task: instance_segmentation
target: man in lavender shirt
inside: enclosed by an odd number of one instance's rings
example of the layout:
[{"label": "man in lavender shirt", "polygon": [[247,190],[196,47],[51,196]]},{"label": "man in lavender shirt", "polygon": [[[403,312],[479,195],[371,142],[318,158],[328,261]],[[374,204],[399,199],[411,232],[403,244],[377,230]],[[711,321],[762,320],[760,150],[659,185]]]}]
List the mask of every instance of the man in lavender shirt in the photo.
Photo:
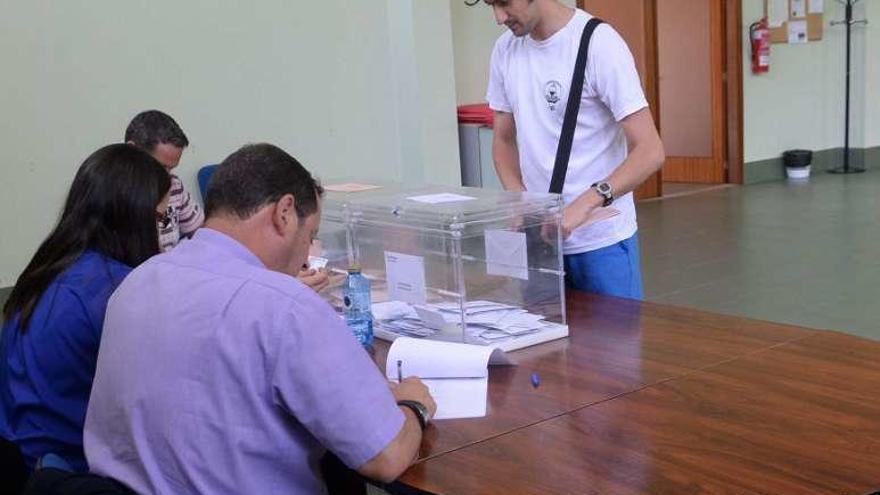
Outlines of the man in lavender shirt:
[{"label": "man in lavender shirt", "polygon": [[[294,278],[306,258],[320,221],[320,186],[296,160],[274,145],[247,145],[229,156],[216,170],[207,202],[207,223],[190,241],[141,265],[127,277],[109,301],[84,434],[86,457],[93,472],[119,480],[140,494],[259,494],[320,493],[325,489],[317,472],[318,459],[327,449],[364,476],[388,482],[401,474],[416,457],[422,436],[419,412],[432,416],[436,406],[421,381],[412,377],[392,388],[335,312],[314,292]],[[400,400],[419,402],[423,411],[413,405],[397,406]]]}]

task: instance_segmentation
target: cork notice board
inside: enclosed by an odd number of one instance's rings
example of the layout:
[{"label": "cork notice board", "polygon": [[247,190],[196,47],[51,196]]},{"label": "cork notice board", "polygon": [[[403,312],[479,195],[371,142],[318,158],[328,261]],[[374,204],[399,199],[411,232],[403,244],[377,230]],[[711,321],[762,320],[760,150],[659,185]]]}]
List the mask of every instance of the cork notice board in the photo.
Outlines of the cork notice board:
[{"label": "cork notice board", "polygon": [[[771,39],[772,43],[789,43],[789,29],[797,24],[806,23],[807,41],[817,41],[823,38],[823,0],[764,0],[764,11],[770,24]],[[781,21],[781,25],[774,27],[774,18],[777,22]]]}]

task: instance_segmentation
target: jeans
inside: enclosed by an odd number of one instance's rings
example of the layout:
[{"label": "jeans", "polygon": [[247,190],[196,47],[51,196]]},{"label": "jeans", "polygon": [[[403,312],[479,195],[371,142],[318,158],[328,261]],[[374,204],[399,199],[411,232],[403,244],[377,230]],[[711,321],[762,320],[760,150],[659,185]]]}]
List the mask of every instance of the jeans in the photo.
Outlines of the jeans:
[{"label": "jeans", "polygon": [[638,233],[629,238],[607,247],[592,251],[564,256],[565,277],[567,287],[594,293],[640,300],[644,299],[641,272]]}]

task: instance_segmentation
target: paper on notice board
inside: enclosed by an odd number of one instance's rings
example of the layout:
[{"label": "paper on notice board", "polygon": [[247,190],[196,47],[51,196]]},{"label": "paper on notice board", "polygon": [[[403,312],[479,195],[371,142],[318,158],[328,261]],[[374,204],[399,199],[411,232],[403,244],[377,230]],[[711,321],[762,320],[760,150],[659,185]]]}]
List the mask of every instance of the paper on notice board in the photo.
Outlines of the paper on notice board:
[{"label": "paper on notice board", "polygon": [[806,17],[806,0],[791,0],[791,18],[801,18]]},{"label": "paper on notice board", "polygon": [[791,44],[807,43],[808,40],[807,35],[807,21],[801,20],[799,21],[792,21],[788,22],[788,43]]},{"label": "paper on notice board", "polygon": [[426,291],[424,257],[385,251],[386,274],[388,287],[388,295],[390,299],[418,305],[425,304],[427,297]]},{"label": "paper on notice board", "polygon": [[769,27],[773,28],[777,27],[781,27],[788,18],[788,0],[767,0],[767,14]]},{"label": "paper on notice board", "polygon": [[823,0],[809,0],[808,12],[811,14],[823,14],[824,10]]},{"label": "paper on notice board", "polygon": [[485,237],[486,258],[487,266],[487,273],[491,275],[508,276],[525,280],[529,280],[527,246],[525,233],[500,230],[485,230]]}]

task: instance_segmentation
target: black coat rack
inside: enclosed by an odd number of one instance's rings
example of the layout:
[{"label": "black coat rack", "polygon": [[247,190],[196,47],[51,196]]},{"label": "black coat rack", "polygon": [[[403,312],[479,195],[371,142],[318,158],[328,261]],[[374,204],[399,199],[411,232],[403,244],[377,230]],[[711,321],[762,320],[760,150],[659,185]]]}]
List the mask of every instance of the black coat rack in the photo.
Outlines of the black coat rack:
[{"label": "black coat rack", "polygon": [[846,26],[846,74],[845,107],[845,144],[843,152],[843,165],[829,170],[830,173],[842,174],[859,173],[864,172],[865,168],[850,166],[850,103],[851,55],[851,34],[852,26],[858,24],[867,24],[868,20],[853,20],[853,6],[861,0],[839,0],[837,1],[845,6],[845,20],[832,22],[831,26],[843,24]]}]

